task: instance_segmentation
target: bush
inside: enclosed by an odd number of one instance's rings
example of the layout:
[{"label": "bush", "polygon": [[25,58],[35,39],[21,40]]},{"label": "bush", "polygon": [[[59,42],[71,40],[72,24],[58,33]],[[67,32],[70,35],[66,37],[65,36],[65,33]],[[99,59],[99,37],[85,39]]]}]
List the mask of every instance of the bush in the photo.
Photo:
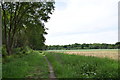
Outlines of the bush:
[{"label": "bush", "polygon": [[27,55],[32,52],[32,49],[27,46],[19,48],[15,48],[14,47],[13,52],[15,55],[13,56],[18,56],[18,54],[20,58],[21,57],[25,55]]},{"label": "bush", "polygon": [[5,45],[3,45],[2,48],[2,56],[4,59],[7,55],[7,51]]},{"label": "bush", "polygon": [[21,49],[22,48],[14,48],[13,51],[14,54],[19,54]]},{"label": "bush", "polygon": [[21,52],[24,54],[28,54],[33,51],[32,50],[30,47],[26,46],[25,46],[21,48]]},{"label": "bush", "polygon": [[28,46],[19,48],[13,48],[12,53],[13,51],[13,54],[9,56],[7,56],[7,54],[5,46],[2,47],[2,52],[3,56],[2,54],[3,58],[3,63],[9,62],[13,60],[15,58],[20,58],[24,56],[25,55],[27,55],[32,52],[32,48],[31,50]]}]

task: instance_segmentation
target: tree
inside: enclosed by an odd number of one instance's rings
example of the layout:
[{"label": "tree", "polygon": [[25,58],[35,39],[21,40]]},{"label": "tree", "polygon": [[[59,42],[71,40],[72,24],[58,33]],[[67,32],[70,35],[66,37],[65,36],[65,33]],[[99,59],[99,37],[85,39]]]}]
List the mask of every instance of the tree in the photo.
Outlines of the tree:
[{"label": "tree", "polygon": [[115,44],[117,49],[120,49],[120,42],[116,42]]},{"label": "tree", "polygon": [[[50,20],[49,14],[53,14],[52,13],[54,9],[54,2],[4,2],[6,3],[1,3],[2,5],[2,11],[3,15],[2,19],[3,23],[1,24],[3,24],[2,28],[3,32],[3,44],[5,44],[7,51],[7,52],[9,56],[12,52],[12,50],[15,44],[17,46],[18,44],[17,43],[19,40],[19,36],[25,37],[31,34],[27,34],[28,32],[32,33],[32,30],[29,29],[33,29],[33,30],[38,32],[39,31],[38,35],[40,35],[37,37],[41,37],[42,43],[44,43],[45,39],[43,35],[46,33],[46,31],[45,33],[46,27],[45,28],[44,23],[48,21],[49,18]],[[29,42],[28,38],[25,39],[25,40]],[[24,39],[20,38],[23,40],[24,40]],[[26,35],[23,35],[24,34]]]}]

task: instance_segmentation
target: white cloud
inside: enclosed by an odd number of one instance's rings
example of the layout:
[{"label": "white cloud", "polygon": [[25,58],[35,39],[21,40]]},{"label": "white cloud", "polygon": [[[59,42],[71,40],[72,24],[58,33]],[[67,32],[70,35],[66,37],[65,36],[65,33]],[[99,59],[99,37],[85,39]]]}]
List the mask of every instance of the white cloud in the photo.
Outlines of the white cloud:
[{"label": "white cloud", "polygon": [[[47,27],[50,29],[46,32],[48,32],[48,35],[46,37],[46,44],[64,44],[81,43],[89,43],[98,42],[113,43],[117,41],[118,40],[117,37],[118,33],[117,35],[118,22],[117,24],[118,13],[117,8],[118,4],[118,0],[68,0],[70,1],[66,0],[59,2],[61,1],[57,0],[58,3],[56,3],[56,9],[51,17],[51,18],[47,24],[46,22],[46,27]],[[62,6],[58,5],[61,4]],[[62,3],[64,3],[63,5]],[[60,8],[61,6],[62,8]]]}]

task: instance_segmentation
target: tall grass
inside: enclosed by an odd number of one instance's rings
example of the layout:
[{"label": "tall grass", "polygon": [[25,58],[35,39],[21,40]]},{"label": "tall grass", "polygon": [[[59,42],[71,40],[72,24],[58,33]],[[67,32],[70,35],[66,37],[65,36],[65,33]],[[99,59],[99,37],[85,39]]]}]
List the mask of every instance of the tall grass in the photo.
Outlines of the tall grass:
[{"label": "tall grass", "polygon": [[48,66],[47,63],[41,53],[40,55],[39,52],[35,51],[32,51],[34,52],[27,54],[29,55],[24,55],[23,57],[15,58],[11,59],[11,61],[6,63],[2,65],[3,69],[3,73],[2,71],[3,75],[2,73],[3,78],[48,78],[48,74],[49,74],[48,70]]},{"label": "tall grass", "polygon": [[118,78],[118,62],[114,60],[112,60],[105,58],[99,58],[87,56],[71,55],[59,53],[46,52],[46,55],[49,61],[52,63],[53,67],[54,70],[57,77],[58,78]]}]

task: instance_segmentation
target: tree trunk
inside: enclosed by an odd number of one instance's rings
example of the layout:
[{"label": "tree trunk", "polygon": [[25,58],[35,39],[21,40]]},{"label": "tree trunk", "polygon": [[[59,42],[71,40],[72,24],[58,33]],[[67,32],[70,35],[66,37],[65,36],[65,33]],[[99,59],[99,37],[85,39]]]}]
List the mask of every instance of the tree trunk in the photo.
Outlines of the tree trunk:
[{"label": "tree trunk", "polygon": [[9,56],[12,54],[12,48],[8,46],[7,48],[7,52]]}]

